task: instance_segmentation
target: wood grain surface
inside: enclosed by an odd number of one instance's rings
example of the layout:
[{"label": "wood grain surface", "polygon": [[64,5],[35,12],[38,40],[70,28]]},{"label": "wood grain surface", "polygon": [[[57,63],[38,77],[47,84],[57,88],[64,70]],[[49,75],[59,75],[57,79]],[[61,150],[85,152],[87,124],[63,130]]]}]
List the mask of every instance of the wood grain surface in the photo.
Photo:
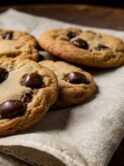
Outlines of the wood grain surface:
[{"label": "wood grain surface", "polygon": [[[43,16],[60,20],[82,25],[98,27],[103,28],[107,28],[119,30],[124,30],[124,9],[112,8],[94,6],[82,5],[69,5],[71,4],[65,5],[55,5],[48,4],[50,5],[30,5],[10,6],[0,6],[0,12],[2,12],[11,7],[12,8],[18,9],[18,10],[33,14],[40,16]],[[111,161],[110,160],[109,166],[124,166],[124,139],[115,153]]]}]

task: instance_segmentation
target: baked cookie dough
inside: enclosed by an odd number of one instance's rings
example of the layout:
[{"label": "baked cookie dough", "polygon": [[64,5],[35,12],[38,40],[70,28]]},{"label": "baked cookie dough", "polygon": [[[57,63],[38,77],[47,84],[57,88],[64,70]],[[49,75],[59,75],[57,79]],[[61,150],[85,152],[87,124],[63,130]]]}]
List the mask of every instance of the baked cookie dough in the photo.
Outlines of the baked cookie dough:
[{"label": "baked cookie dough", "polygon": [[116,67],[124,64],[124,42],[120,39],[106,34],[98,33],[90,31],[86,31],[79,29],[73,28],[70,28],[66,29],[54,29],[46,32],[39,37],[39,43],[43,49],[56,56],[65,60],[66,61],[78,64],[82,64],[84,65],[96,67],[107,68]]},{"label": "baked cookie dough", "polygon": [[33,61],[24,59],[26,60],[8,59],[0,59],[0,114],[0,136],[3,136],[13,134],[17,132],[25,129],[28,128],[40,120],[43,116],[55,102],[57,98],[58,85],[56,77],[54,73],[45,67],[44,67]]},{"label": "baked cookie dough", "polygon": [[18,58],[31,59],[35,61],[37,61],[39,56],[38,48],[38,44],[35,38],[31,35],[25,32],[10,30],[0,29],[0,57]]},{"label": "baked cookie dough", "polygon": [[87,99],[91,97],[95,92],[96,90],[96,86],[93,77],[87,72],[75,66],[69,64],[65,62],[61,61],[60,61],[45,60],[38,63],[41,65],[47,67],[55,73],[57,77],[58,81],[59,89],[58,98],[53,108],[62,108],[82,103]]}]

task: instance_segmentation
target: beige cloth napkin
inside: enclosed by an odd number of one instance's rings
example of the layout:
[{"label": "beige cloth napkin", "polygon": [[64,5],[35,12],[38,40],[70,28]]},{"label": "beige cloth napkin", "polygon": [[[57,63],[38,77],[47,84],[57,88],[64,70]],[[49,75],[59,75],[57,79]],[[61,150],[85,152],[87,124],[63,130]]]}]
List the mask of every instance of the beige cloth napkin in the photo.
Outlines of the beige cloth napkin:
[{"label": "beige cloth napkin", "polygon": [[[97,71],[95,75],[95,79],[99,88],[99,92],[93,100],[87,102],[82,105],[71,108],[65,109],[58,111],[48,112],[41,122],[36,125],[32,128],[18,135],[11,136],[4,138],[0,138],[0,166],[13,165],[18,165],[49,166],[61,166],[65,165],[70,166],[106,166],[118,146],[124,135],[124,66],[117,69],[109,70]],[[36,36],[47,30],[52,28],[63,27],[68,27],[73,25],[41,17],[37,17],[26,14],[10,9],[10,10],[0,15],[0,28],[11,28],[17,30],[23,30],[31,33]],[[99,29],[86,27],[82,27],[82,28],[100,31],[112,34],[120,37],[124,40],[124,32],[120,32],[116,31]],[[5,154],[9,154],[11,156],[6,156]]]}]

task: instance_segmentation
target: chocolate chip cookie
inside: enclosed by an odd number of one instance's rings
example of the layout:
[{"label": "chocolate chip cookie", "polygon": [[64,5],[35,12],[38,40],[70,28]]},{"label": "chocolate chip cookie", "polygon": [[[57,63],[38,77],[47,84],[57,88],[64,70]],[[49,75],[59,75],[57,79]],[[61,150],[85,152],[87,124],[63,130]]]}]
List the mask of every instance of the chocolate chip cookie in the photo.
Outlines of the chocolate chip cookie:
[{"label": "chocolate chip cookie", "polygon": [[45,60],[38,63],[41,64],[41,65],[47,67],[53,71],[56,75],[58,80],[59,86],[59,91],[58,98],[54,106],[54,108],[62,108],[68,106],[79,104],[81,103],[93,95],[96,89],[96,86],[93,77],[87,72],[86,72],[79,68],[62,61],[55,61],[57,62],[50,60]]},{"label": "chocolate chip cookie", "polygon": [[70,28],[66,29],[57,29],[51,30],[43,34],[39,39],[39,43],[43,49],[44,49],[50,53],[67,61],[74,63],[81,64],[89,66],[105,68],[116,67],[124,64],[124,42],[120,39],[106,34],[98,33],[90,31],[84,31],[80,29]]},{"label": "chocolate chip cookie", "polygon": [[13,134],[14,133],[27,128],[31,126],[35,123],[39,121],[45,113],[53,105],[57,98],[57,95],[58,85],[56,77],[54,73],[45,67],[43,67],[37,63],[33,61],[29,60],[5,59],[0,59],[0,114],[0,136]]},{"label": "chocolate chip cookie", "polygon": [[39,56],[38,49],[37,51],[38,45],[38,44],[35,38],[31,35],[25,32],[24,32],[9,30],[0,29],[0,57],[5,57],[18,58],[22,58],[31,59],[37,61]]}]

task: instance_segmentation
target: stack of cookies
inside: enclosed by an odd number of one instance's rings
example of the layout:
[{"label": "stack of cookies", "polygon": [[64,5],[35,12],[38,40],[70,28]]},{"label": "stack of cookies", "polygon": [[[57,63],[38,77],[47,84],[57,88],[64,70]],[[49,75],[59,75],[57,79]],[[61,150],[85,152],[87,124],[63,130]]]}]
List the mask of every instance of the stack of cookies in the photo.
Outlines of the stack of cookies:
[{"label": "stack of cookies", "polygon": [[[97,33],[90,31],[82,31],[81,29],[69,28],[67,29],[56,29],[46,32],[39,37],[38,41],[31,35],[25,32],[22,32],[10,30],[0,30],[0,89],[1,93],[0,98],[0,136],[10,135],[30,127],[31,126],[42,119],[43,115],[50,109],[58,109],[83,103],[85,101],[93,96],[96,91],[96,84],[91,74],[78,67],[77,68],[76,64],[94,67],[105,68],[118,67],[124,64],[124,42],[120,39],[109,35]],[[41,49],[51,54],[54,58],[52,60],[46,59],[40,53]],[[75,64],[75,65],[69,64],[71,63]]]}]

